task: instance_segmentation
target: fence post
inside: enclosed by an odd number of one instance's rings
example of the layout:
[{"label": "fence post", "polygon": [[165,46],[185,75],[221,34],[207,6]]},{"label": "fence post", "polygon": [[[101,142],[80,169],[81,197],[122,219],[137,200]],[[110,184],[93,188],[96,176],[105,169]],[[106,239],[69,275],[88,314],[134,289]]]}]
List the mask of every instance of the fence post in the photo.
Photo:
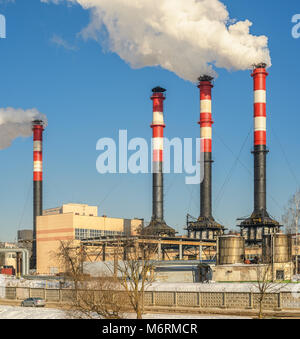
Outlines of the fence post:
[{"label": "fence post", "polygon": [[249,294],[249,307],[248,305],[247,309],[253,309],[253,294],[251,291]]},{"label": "fence post", "polygon": [[200,307],[202,307],[202,303],[201,292],[198,292],[198,307],[202,308]]},{"label": "fence post", "polygon": [[281,310],[282,308],[282,294],[280,291],[278,294],[278,306],[277,304],[278,308],[276,309]]},{"label": "fence post", "polygon": [[155,293],[153,290],[152,295],[152,303],[154,307],[156,303],[155,302]]},{"label": "fence post", "polygon": [[174,306],[177,307],[177,293],[175,290],[174,295]]},{"label": "fence post", "polygon": [[222,308],[226,308],[226,292],[223,292],[223,303],[221,307]]}]

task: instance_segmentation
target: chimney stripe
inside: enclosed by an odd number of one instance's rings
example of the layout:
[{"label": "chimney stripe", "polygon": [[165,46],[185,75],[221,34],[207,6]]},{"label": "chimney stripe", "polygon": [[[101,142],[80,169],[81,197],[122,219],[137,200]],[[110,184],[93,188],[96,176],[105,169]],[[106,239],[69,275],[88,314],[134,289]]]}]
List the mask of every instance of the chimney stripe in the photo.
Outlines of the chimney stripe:
[{"label": "chimney stripe", "polygon": [[212,139],[212,128],[210,127],[202,127],[201,130],[201,138],[208,139]]},{"label": "chimney stripe", "polygon": [[39,182],[43,181],[43,172],[34,172],[34,180],[35,182]]},{"label": "chimney stripe", "polygon": [[254,113],[255,117],[259,117],[260,116],[266,117],[266,103],[254,103]]},{"label": "chimney stripe", "polygon": [[267,99],[266,101],[266,91],[264,90],[255,90],[254,93],[254,103],[266,103]]},{"label": "chimney stripe", "polygon": [[43,164],[42,166],[42,161],[34,161],[34,172],[42,172]]},{"label": "chimney stripe", "polygon": [[153,125],[164,125],[164,121],[163,112],[153,112]]},{"label": "chimney stripe", "polygon": [[159,137],[155,138],[152,139],[153,150],[163,150],[164,144],[164,139]]},{"label": "chimney stripe", "polygon": [[40,141],[34,141],[33,150],[36,151],[40,151],[41,153],[42,149],[42,142]]},{"label": "chimney stripe", "polygon": [[204,99],[206,100],[201,100],[200,103],[200,112],[203,113],[211,113],[212,111],[212,105],[211,100],[208,100]]},{"label": "chimney stripe", "polygon": [[255,117],[254,120],[254,130],[257,131],[266,131],[266,117]]}]

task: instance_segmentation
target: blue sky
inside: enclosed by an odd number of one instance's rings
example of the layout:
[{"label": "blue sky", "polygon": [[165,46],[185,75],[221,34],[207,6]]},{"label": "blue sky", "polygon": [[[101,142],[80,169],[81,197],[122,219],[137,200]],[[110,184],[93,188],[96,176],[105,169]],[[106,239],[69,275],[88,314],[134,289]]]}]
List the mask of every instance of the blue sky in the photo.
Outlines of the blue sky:
[{"label": "blue sky", "polygon": [[[168,89],[165,110],[166,127],[165,132],[167,137],[199,137],[199,93],[194,84],[181,79],[174,74],[158,67],[133,70],[115,54],[104,51],[98,43],[92,40],[84,40],[77,34],[90,22],[89,12],[78,6],[45,4],[37,0],[16,0],[15,3],[0,1],[0,13],[7,17],[7,39],[0,39],[0,107],[13,107],[27,109],[34,107],[48,116],[49,125],[45,133],[44,152],[44,208],[55,207],[67,202],[86,203],[99,206],[99,213],[115,217],[137,217],[151,220],[152,175],[99,175],[96,170],[96,160],[99,154],[96,150],[96,141],[102,137],[117,137],[119,129],[128,129],[128,137],[151,137],[151,89],[158,84]],[[292,16],[300,12],[299,2],[295,0],[286,1],[224,0],[232,18],[247,19],[253,22],[252,33],[258,35],[267,35],[273,64],[268,81],[268,145],[271,151],[268,157],[268,211],[280,221],[285,205],[299,184],[300,159],[297,154],[300,146],[299,129],[299,110],[300,104],[299,87],[300,71],[299,62],[300,40],[292,37]],[[250,153],[252,146],[252,130],[253,103],[252,82],[249,71],[230,72],[218,69],[219,74],[213,93],[214,138],[213,143],[213,197],[215,218],[229,228],[235,228],[236,218],[249,215],[253,208],[253,159]],[[30,228],[32,224],[32,139],[18,138],[11,147],[1,151],[0,184],[2,195],[0,210],[0,240],[14,240],[17,229]],[[183,234],[186,214],[199,216],[199,186],[185,186],[184,175],[165,175],[165,220]],[[66,46],[61,46],[58,41],[64,41]]]}]

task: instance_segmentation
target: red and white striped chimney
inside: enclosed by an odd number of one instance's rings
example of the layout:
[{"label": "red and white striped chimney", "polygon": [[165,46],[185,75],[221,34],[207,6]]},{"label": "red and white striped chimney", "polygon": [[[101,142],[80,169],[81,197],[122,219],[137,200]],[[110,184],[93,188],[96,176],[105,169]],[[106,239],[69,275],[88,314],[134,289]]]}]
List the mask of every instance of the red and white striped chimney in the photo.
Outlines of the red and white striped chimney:
[{"label": "red and white striped chimney", "polygon": [[260,217],[267,216],[266,195],[266,156],[268,152],[266,140],[266,79],[268,75],[265,64],[258,64],[255,68],[252,74],[254,85],[254,157],[254,214]]},{"label": "red and white striped chimney", "polygon": [[204,173],[203,180],[201,184],[201,196],[200,217],[207,218],[212,218],[212,150],[212,127],[213,123],[212,116],[212,94],[211,94],[213,86],[212,82],[213,78],[205,75],[199,78],[200,82],[198,87],[200,90],[200,118],[199,125],[200,123],[201,143],[201,152],[203,153],[204,167]]},{"label": "red and white striped chimney", "polygon": [[153,147],[153,211],[152,220],[160,223],[164,222],[164,218],[163,195],[163,162],[164,130],[165,126],[164,121],[164,108],[163,106],[165,98],[164,93],[166,90],[160,87],[157,87],[152,90],[153,94],[151,98],[153,102],[153,121],[151,127],[153,131],[152,137]]},{"label": "red and white striped chimney", "polygon": [[261,63],[254,66],[254,69],[251,75],[253,79],[254,87],[254,148],[253,152],[254,158],[254,210],[251,216],[243,221],[240,225],[242,237],[245,237],[247,244],[258,244],[262,243],[264,235],[279,232],[281,225],[275,220],[271,218],[267,211],[266,194],[266,160],[268,151],[267,147],[266,132],[266,120],[267,116],[266,107],[266,80],[268,75],[265,63]]},{"label": "red and white striped chimney", "polygon": [[35,120],[32,124],[33,128],[33,250],[31,264],[31,268],[36,268],[36,217],[42,215],[43,209],[43,137],[44,125],[43,121],[39,120]]},{"label": "red and white striped chimney", "polygon": [[266,78],[268,74],[265,68],[261,65],[253,71],[252,76],[254,80],[254,146],[262,145],[266,147]]}]

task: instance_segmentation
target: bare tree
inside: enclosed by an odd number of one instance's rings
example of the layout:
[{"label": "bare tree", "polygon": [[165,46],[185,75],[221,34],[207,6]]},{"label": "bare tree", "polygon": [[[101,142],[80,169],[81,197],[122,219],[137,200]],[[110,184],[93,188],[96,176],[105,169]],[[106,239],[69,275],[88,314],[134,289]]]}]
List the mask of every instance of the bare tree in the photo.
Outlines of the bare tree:
[{"label": "bare tree", "polygon": [[298,274],[298,235],[299,231],[300,213],[300,189],[298,189],[295,194],[291,197],[286,208],[285,207],[285,212],[282,218],[283,223],[286,225],[286,230],[288,234],[292,234],[293,232],[295,235],[295,254],[296,258],[295,262],[296,262],[295,268],[296,270],[296,274]]},{"label": "bare tree", "polygon": [[71,314],[77,318],[93,318],[98,317],[106,319],[124,319],[124,313],[129,310],[128,304],[126,301],[126,295],[121,290],[120,282],[112,277],[103,276],[95,279],[89,278],[85,278],[85,280],[80,282],[80,287],[77,291],[72,301],[72,305]]},{"label": "bare tree", "polygon": [[59,252],[54,253],[61,269],[62,269],[64,274],[64,278],[73,282],[75,290],[77,290],[79,281],[82,279],[83,271],[82,265],[83,263],[83,258],[81,248],[71,240],[72,241],[60,241],[60,245],[58,251]]},{"label": "bare tree", "polygon": [[147,288],[155,279],[155,267],[153,259],[157,251],[157,245],[153,243],[136,239],[124,246],[124,251],[127,253],[124,256],[124,260],[117,263],[117,270],[121,285],[125,291],[133,311],[136,313],[137,319],[142,319],[144,311],[144,304],[145,292]]},{"label": "bare tree", "polygon": [[125,306],[129,304],[125,302],[125,294],[122,290],[122,286],[117,278],[108,276],[105,274],[97,278],[93,278],[83,273],[83,269],[84,253],[83,248],[71,241],[67,242],[61,241],[59,250],[57,254],[60,264],[64,269],[65,278],[74,286],[70,296],[71,306],[69,313],[69,317],[84,318],[91,318],[98,317],[108,319],[119,319],[123,318],[123,312],[129,309]]},{"label": "bare tree", "polygon": [[278,293],[287,285],[280,282],[273,282],[273,268],[271,263],[267,264],[257,264],[256,269],[256,282],[254,282],[255,290],[256,293],[258,290],[258,301],[259,309],[258,318],[261,319],[264,317],[263,312],[264,302],[266,298],[267,294]]}]

